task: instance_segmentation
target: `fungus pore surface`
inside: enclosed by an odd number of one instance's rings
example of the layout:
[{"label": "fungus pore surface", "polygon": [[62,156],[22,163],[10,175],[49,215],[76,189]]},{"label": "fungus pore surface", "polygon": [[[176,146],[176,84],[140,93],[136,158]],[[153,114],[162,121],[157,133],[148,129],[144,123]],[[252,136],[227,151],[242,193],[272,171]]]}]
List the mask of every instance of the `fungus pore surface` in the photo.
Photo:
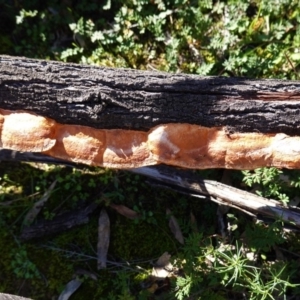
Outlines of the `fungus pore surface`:
[{"label": "fungus pore surface", "polygon": [[214,127],[210,128],[184,123],[165,124],[156,126],[147,132],[116,129],[97,129],[85,126],[60,124],[51,119],[23,111],[11,111],[0,109],[0,148],[25,152],[36,152],[69,161],[104,167],[124,169],[153,165],[162,163],[175,166],[195,169],[218,168],[241,169],[252,169],[260,167],[271,166],[282,168],[300,168],[300,137],[287,135],[282,133],[267,134],[257,133],[238,133],[228,134],[224,127]]}]

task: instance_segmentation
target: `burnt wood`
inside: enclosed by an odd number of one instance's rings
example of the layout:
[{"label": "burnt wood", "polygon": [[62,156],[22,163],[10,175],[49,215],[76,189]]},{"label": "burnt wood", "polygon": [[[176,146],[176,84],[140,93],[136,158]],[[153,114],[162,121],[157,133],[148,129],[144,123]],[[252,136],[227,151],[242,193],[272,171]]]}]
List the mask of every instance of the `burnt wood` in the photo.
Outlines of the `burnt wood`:
[{"label": "burnt wood", "polygon": [[209,77],[181,74],[172,74],[160,72],[108,68],[7,56],[0,56],[0,108],[12,110],[26,110],[52,118],[61,123],[83,125],[99,128],[113,128],[147,130],[156,125],[167,123],[184,123],[197,124],[209,127],[220,126],[227,126],[229,131],[254,132],[282,132],[292,135],[300,135],[300,82],[296,81],[272,80],[257,80],[242,78]]},{"label": "burnt wood", "polygon": [[23,241],[26,241],[39,238],[42,238],[49,235],[56,234],[60,233],[79,225],[87,224],[90,219],[89,215],[97,208],[98,204],[92,203],[85,207],[86,208],[81,208],[74,211],[68,212],[57,216],[51,220],[41,220],[36,224],[28,227],[24,227],[19,238]]}]

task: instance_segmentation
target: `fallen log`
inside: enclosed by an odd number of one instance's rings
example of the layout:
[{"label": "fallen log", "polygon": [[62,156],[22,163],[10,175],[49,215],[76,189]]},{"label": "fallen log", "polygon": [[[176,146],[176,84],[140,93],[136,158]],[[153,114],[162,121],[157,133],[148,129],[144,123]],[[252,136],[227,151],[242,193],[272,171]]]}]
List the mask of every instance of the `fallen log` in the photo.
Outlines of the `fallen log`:
[{"label": "fallen log", "polygon": [[300,83],[296,81],[268,80],[252,80],[241,78],[203,77],[192,75],[160,73],[121,69],[113,69],[11,57],[0,56],[0,101],[1,147],[12,150],[38,152],[65,160],[113,168],[134,168],[162,163],[192,169],[217,168],[248,169],[267,166],[283,168],[300,168]]},{"label": "fallen log", "polygon": [[108,68],[7,56],[0,56],[0,108],[11,110],[26,110],[53,119],[58,123],[82,125],[102,129],[142,130],[146,131],[158,125],[170,123],[184,123],[195,124],[206,127],[224,127],[241,132],[257,132],[268,133],[281,132],[291,135],[299,134],[300,109],[299,105],[300,95],[300,81],[270,80],[255,80],[244,78],[210,77],[182,74],[172,74],[160,72]]},{"label": "fallen log", "polygon": [[268,80],[253,80],[245,78],[203,77],[195,75],[175,74],[125,69],[115,69],[16,57],[0,56],[0,107],[9,110],[26,110],[53,119],[58,123],[82,125],[100,129],[121,129],[148,130],[158,125],[170,123],[184,123],[195,124],[207,127],[227,127],[240,132],[256,132],[268,133],[281,132],[292,135],[299,134],[300,109],[299,105],[300,95],[300,81]]}]

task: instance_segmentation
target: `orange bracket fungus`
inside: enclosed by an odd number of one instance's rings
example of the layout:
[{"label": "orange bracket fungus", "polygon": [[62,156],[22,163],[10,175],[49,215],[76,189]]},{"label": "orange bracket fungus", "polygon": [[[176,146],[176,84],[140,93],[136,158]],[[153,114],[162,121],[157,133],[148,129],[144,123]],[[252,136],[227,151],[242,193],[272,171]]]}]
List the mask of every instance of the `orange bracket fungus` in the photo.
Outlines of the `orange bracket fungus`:
[{"label": "orange bracket fungus", "polygon": [[131,130],[113,129],[100,129],[79,125],[68,125],[60,124],[51,119],[28,112],[22,111],[12,111],[0,109],[1,138],[0,143],[2,148],[25,152],[37,152],[65,160],[91,165],[122,169],[134,168],[162,163],[186,168],[199,169],[213,168],[250,169],[267,166],[272,166],[282,168],[300,168],[300,137],[287,135],[282,133],[266,134],[254,132],[250,133],[233,133],[229,134],[225,127],[214,127],[210,128],[184,123],[165,124],[156,126],[147,132]]}]

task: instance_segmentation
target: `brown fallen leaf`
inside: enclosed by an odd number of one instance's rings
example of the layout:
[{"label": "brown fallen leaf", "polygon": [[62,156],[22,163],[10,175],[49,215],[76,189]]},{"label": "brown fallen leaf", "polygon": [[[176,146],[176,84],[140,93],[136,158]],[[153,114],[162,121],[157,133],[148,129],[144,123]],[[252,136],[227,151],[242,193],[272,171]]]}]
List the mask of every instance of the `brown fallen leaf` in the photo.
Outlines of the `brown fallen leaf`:
[{"label": "brown fallen leaf", "polygon": [[172,264],[170,263],[170,259],[171,255],[166,252],[162,254],[154,265],[152,271],[151,275],[145,280],[143,281],[142,286],[143,289],[147,289],[149,293],[154,294],[159,294],[163,292],[168,291],[170,290],[171,286],[169,278],[174,276],[174,268]]},{"label": "brown fallen leaf", "polygon": [[48,200],[57,182],[56,180],[55,180],[41,198],[42,199],[38,200],[28,212],[25,217],[23,223],[25,226],[29,226],[40,212],[44,205]]},{"label": "brown fallen leaf", "polygon": [[170,262],[171,255],[166,252],[162,254],[154,265],[151,275],[156,277],[157,278],[163,278],[167,277],[172,273],[173,269],[173,267],[171,263]]},{"label": "brown fallen leaf", "polygon": [[98,224],[98,242],[97,246],[98,266],[98,270],[101,269],[106,268],[107,258],[107,254],[109,246],[110,234],[110,222],[109,218],[105,209],[102,209],[100,213]]},{"label": "brown fallen leaf", "polygon": [[184,244],[184,240],[183,235],[178,223],[177,219],[173,216],[171,211],[167,207],[166,212],[167,216],[169,216],[170,217],[169,222],[169,227],[172,232],[174,236],[179,242],[179,243]]},{"label": "brown fallen leaf", "polygon": [[82,282],[81,280],[77,279],[72,279],[74,280],[69,281],[66,285],[64,289],[59,296],[58,300],[68,300],[77,289],[81,286]]},{"label": "brown fallen leaf", "polygon": [[111,203],[113,204],[110,204],[110,207],[117,211],[120,214],[130,219],[134,220],[139,218],[139,214],[135,211],[123,205],[119,205],[115,204]]}]

